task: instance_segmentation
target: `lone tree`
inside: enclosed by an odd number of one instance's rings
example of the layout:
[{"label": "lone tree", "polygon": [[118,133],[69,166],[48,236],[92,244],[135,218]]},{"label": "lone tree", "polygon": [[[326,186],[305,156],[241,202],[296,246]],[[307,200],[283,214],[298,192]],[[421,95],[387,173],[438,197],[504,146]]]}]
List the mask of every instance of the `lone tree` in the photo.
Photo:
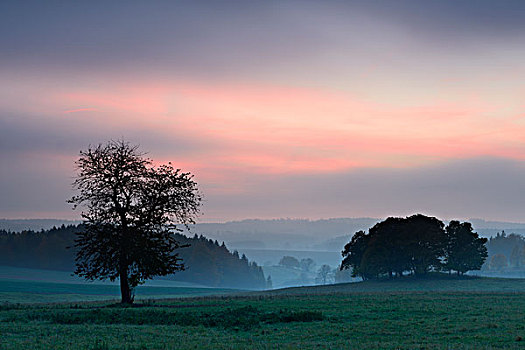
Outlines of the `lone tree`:
[{"label": "lone tree", "polygon": [[97,145],[80,152],[80,157],[76,162],[78,173],[73,185],[79,193],[68,201],[75,209],[80,206],[85,209],[82,213],[85,229],[75,238],[76,256],[76,274],[90,280],[101,279],[120,280],[122,303],[131,304],[134,298],[134,287],[155,276],[167,275],[185,269],[182,260],[175,251],[181,246],[172,232],[179,231],[177,225],[186,225],[194,223],[199,211],[201,196],[191,174],[172,167],[171,162],[167,165],[154,166],[151,160],[139,151],[139,147],[120,140]]},{"label": "lone tree", "polygon": [[327,284],[327,282],[332,271],[329,265],[324,264],[319,268],[316,279],[319,283],[323,284]]}]

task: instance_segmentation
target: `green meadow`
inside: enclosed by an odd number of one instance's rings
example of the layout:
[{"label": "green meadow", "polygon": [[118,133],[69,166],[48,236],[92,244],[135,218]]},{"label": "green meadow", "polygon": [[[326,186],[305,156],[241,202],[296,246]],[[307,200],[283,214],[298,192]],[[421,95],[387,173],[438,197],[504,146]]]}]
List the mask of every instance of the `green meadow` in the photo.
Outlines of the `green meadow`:
[{"label": "green meadow", "polygon": [[[118,282],[95,282],[89,283],[82,279],[64,271],[45,270],[0,266],[0,303],[48,303],[94,301],[114,301],[120,299],[120,291]],[[164,280],[153,280],[136,288],[136,297],[138,301],[142,300],[164,298],[189,297],[212,295],[232,294],[239,291],[225,288],[211,288],[192,283]]]},{"label": "green meadow", "polygon": [[[32,303],[47,303],[70,302],[95,301],[117,301],[120,297],[119,285],[107,284],[74,284],[33,281],[4,281],[0,280],[0,305],[8,303],[10,304],[17,303],[23,304]],[[238,291],[233,289],[206,288],[182,286],[138,286],[136,293],[136,301],[164,298],[192,297],[199,296],[230,294]]]},{"label": "green meadow", "polygon": [[[132,307],[123,307],[114,301],[92,301],[52,303],[21,303],[2,300],[0,308],[0,349],[258,349],[497,349],[525,349],[525,279],[452,278],[413,280],[407,278],[401,281],[384,281],[286,289],[264,292],[214,291],[222,295],[197,295],[200,290],[186,287],[186,294],[166,299],[141,299]],[[22,292],[12,291],[12,296]]]}]

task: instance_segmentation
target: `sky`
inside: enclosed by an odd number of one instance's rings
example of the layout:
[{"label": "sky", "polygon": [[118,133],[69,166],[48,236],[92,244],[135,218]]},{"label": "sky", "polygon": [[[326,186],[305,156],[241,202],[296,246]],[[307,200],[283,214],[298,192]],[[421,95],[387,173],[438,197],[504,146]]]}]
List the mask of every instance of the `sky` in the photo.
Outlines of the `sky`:
[{"label": "sky", "polygon": [[74,192],[71,185],[76,173],[74,163],[82,149],[113,139],[124,139],[141,147],[158,164],[170,161],[177,167],[194,174],[205,199],[200,220],[204,222],[259,218],[381,217],[422,213],[448,219],[478,218],[525,222],[525,1],[235,1],[1,1],[0,7],[0,218],[78,218],[80,213],[65,202]]}]

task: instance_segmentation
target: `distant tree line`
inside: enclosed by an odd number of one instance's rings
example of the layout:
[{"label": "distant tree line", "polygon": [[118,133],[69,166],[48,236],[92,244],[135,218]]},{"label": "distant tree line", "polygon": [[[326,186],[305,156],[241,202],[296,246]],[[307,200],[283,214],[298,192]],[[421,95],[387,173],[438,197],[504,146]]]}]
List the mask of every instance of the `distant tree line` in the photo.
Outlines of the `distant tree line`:
[{"label": "distant tree line", "polygon": [[503,230],[500,234],[499,231],[495,236],[490,238],[487,244],[488,254],[488,258],[482,269],[488,271],[498,272],[525,271],[525,239],[523,236],[513,233],[507,234]]},{"label": "distant tree line", "polygon": [[66,247],[73,246],[76,232],[80,231],[83,226],[78,226],[70,225],[66,226],[62,225],[61,227],[54,227],[48,230],[42,230],[38,231],[30,230],[25,230],[18,232],[0,230],[0,265],[4,265],[17,267],[32,268],[66,271],[70,272],[74,270],[75,264],[74,252]]},{"label": "distant tree line", "polygon": [[305,272],[308,272],[312,270],[316,264],[314,260],[310,258],[304,258],[299,261],[298,259],[292,256],[283,256],[280,260],[278,264],[280,266],[282,266],[288,268],[299,269]]},{"label": "distant tree line", "polygon": [[359,276],[366,280],[387,276],[392,278],[410,274],[421,276],[426,274],[430,271],[454,271],[458,274],[463,274],[470,270],[479,270],[487,257],[486,238],[481,238],[474,232],[471,224],[467,222],[452,221],[445,227],[444,223],[436,218],[418,214],[406,218],[390,217],[370,228],[368,234],[363,231],[356,232],[349,243],[345,245],[342,256],[341,270],[351,269],[353,277]]},{"label": "distant tree line", "polygon": [[344,283],[355,281],[349,270],[341,270],[338,268],[333,268],[327,264],[320,265],[317,269],[315,268],[316,264],[312,258],[304,258],[300,260],[292,256],[283,256],[279,261],[278,266],[288,269],[299,271],[301,272],[299,280],[292,281],[299,284],[308,284],[312,283],[319,284]]},{"label": "distant tree line", "polygon": [[[181,245],[190,245],[179,249],[179,255],[183,260],[186,270],[163,278],[172,280],[188,282],[217,287],[261,289],[266,288],[267,282],[261,267],[254,262],[250,262],[245,255],[239,256],[238,251],[230,252],[224,244],[208,239],[201,235],[190,238],[178,233],[173,233]],[[55,227],[49,230],[13,232],[0,230],[0,265],[4,265],[17,267],[72,271],[75,266],[75,251],[66,247],[73,247],[76,233],[83,230],[82,225],[74,226]]]}]

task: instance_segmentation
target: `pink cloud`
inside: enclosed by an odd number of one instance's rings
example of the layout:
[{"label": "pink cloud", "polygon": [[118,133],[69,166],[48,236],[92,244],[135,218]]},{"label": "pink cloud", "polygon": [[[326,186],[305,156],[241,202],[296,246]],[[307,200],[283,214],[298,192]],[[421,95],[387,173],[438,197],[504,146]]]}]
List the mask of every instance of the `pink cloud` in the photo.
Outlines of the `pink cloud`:
[{"label": "pink cloud", "polygon": [[156,84],[139,82],[127,86],[118,86],[90,91],[81,90],[56,95],[53,100],[61,108],[76,105],[91,105],[90,110],[105,111],[96,122],[117,129],[123,122],[139,131],[157,133],[168,139],[183,135],[191,140],[208,140],[212,146],[179,158],[180,162],[198,170],[205,179],[217,182],[242,168],[243,172],[271,174],[337,172],[360,167],[410,167],[453,158],[492,156],[525,160],[525,126],[516,119],[516,115],[524,115],[520,105],[503,111],[496,105],[472,97],[459,102],[437,100],[432,104],[405,106],[392,105],[358,97],[346,92],[281,86],[246,84],[201,84],[186,82]]},{"label": "pink cloud", "polygon": [[86,112],[94,112],[99,111],[95,108],[79,108],[77,109],[65,110],[64,113],[69,114],[69,113]]}]

